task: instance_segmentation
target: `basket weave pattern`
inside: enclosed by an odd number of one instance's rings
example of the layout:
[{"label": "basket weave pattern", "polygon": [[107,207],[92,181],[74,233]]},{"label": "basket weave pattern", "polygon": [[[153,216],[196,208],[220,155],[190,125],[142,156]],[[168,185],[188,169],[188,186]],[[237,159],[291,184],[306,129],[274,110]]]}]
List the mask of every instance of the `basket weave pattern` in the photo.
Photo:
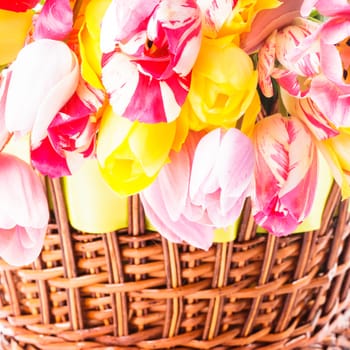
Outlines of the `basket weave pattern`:
[{"label": "basket weave pattern", "polygon": [[193,349],[321,349],[342,343],[350,347],[344,334],[339,338],[334,336],[336,329],[347,327],[350,316],[350,231],[347,201],[340,201],[340,190],[334,185],[328,200],[320,230],[278,238],[272,235],[258,234],[250,213],[249,201],[245,206],[237,239],[233,242],[216,244],[206,252],[184,244],[172,244],[157,233],[146,231],[144,225],[144,215],[137,196],[129,198],[129,225],[127,229],[101,235],[76,232],[69,225],[59,180],[50,180],[48,188],[53,200],[54,213],[41,256],[30,266],[15,268],[2,262],[0,266],[0,316],[1,344],[3,349],[162,349],[166,348]]}]

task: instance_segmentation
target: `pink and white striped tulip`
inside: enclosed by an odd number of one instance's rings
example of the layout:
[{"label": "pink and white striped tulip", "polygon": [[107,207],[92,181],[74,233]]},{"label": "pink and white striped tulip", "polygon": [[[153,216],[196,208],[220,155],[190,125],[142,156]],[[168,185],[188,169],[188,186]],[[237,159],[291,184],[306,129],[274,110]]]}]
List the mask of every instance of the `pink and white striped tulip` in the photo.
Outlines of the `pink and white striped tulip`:
[{"label": "pink and white striped tulip", "polygon": [[31,132],[31,142],[35,147],[47,134],[47,129],[53,119],[57,113],[69,99],[76,89],[79,79],[79,67],[76,55],[72,52],[66,44],[62,42],[48,39],[42,39],[31,43],[24,47],[19,53],[16,59],[9,69],[11,74],[6,93],[5,107],[0,107],[5,109],[5,120],[7,131],[21,135]]},{"label": "pink and white striped tulip", "polygon": [[317,178],[318,165],[317,150],[308,131],[296,117],[286,118],[279,114],[276,114],[263,119],[256,124],[253,136],[256,163],[255,172],[255,194],[253,198],[253,214],[256,222],[271,233],[278,236],[284,236],[292,233],[295,229],[309,214],[314,201]]},{"label": "pink and white striped tulip", "polygon": [[107,10],[101,26],[101,49],[104,54],[102,58],[102,82],[109,96],[110,102],[116,114],[130,119],[148,123],[163,122],[170,122],[177,118],[188,93],[190,82],[190,73],[199,51],[201,40],[201,19],[200,10],[195,0],[161,0],[144,1],[136,0],[129,2],[122,0],[113,0]]},{"label": "pink and white striped tulip", "polygon": [[250,140],[237,129],[230,129],[226,132],[220,129],[216,129],[206,134],[199,132],[190,132],[180,152],[171,152],[170,157],[170,163],[166,164],[152,184],[141,193],[141,198],[147,216],[160,233],[170,240],[176,242],[185,241],[199,248],[208,249],[213,242],[213,229],[231,226],[240,215],[244,200],[250,193],[253,174],[254,162],[253,148]]},{"label": "pink and white striped tulip", "polygon": [[77,89],[70,99],[56,115],[50,124],[47,131],[47,136],[42,140],[38,146],[31,149],[31,156],[32,164],[43,174],[52,177],[57,177],[70,175],[80,166],[84,159],[94,155],[98,122],[97,111],[102,107],[104,96],[102,92],[89,86],[81,79]]},{"label": "pink and white striped tulip", "polygon": [[0,76],[0,151],[2,150],[11,136],[9,132],[6,127],[5,118],[5,104],[7,93],[10,75],[10,74],[7,69],[5,69],[1,71]]},{"label": "pink and white striped tulip", "polygon": [[49,219],[49,214],[48,205],[44,189],[41,180],[28,164],[22,160],[12,155],[4,153],[0,153],[0,190],[2,198],[0,202],[0,255],[8,264],[19,266],[28,264],[34,261],[37,257],[42,249]]},{"label": "pink and white striped tulip", "polygon": [[[319,30],[319,25],[315,22],[301,18],[297,18],[292,24],[272,33],[267,39],[259,51],[258,74],[259,72],[259,85],[265,96],[270,97],[273,95],[273,90],[271,77],[277,79],[278,83],[291,94],[296,96],[305,94],[304,92],[305,88],[302,84],[305,79],[315,76],[320,72],[320,65],[319,50],[311,45],[308,48],[302,55],[295,55],[295,51],[303,44],[304,40]],[[278,60],[278,65],[275,64]]]},{"label": "pink and white striped tulip", "polygon": [[283,103],[289,114],[294,116],[301,120],[308,128],[311,133],[319,140],[324,140],[336,136],[340,133],[337,129],[321,111],[310,97],[300,98],[293,96],[289,95],[284,89],[280,89],[281,96]]}]

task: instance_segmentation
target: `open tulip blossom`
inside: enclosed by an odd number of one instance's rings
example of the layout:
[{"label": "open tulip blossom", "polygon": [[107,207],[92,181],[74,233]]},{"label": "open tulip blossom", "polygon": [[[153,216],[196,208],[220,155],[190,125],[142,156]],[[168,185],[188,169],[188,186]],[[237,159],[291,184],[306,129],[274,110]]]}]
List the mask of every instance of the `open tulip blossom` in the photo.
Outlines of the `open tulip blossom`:
[{"label": "open tulip blossom", "polygon": [[[0,204],[0,256],[10,264],[21,265],[34,261],[41,252],[50,212],[40,177],[65,178],[74,177],[87,161],[94,161],[103,181],[119,197],[139,195],[148,221],[161,235],[174,242],[184,242],[206,250],[221,237],[215,230],[232,228],[240,219],[244,205],[250,203],[252,218],[264,234],[283,236],[294,234],[319,204],[315,199],[322,186],[320,164],[326,164],[335,183],[340,187],[343,199],[350,196],[350,2],[341,0],[250,0],[70,0],[22,1],[0,0],[0,184],[2,200]],[[16,145],[23,138],[27,138],[28,158],[26,162],[6,152],[8,144]]]}]

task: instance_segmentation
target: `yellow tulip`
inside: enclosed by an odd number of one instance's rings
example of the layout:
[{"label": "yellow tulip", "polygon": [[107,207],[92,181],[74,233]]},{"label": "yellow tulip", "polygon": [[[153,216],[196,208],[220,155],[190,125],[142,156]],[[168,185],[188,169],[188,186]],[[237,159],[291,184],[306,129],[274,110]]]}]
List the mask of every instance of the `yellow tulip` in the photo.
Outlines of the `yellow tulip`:
[{"label": "yellow tulip", "polygon": [[16,58],[17,54],[24,45],[25,44],[25,40],[32,24],[32,19],[34,11],[30,10],[23,12],[17,12],[4,10],[0,9],[0,66],[10,63]]},{"label": "yellow tulip", "polygon": [[102,117],[101,125],[98,137],[97,148],[97,157],[99,162],[102,175],[111,188],[116,191],[119,195],[125,196],[137,193],[150,185],[157,176],[160,170],[167,161],[170,150],[178,151],[187,135],[188,127],[185,119],[179,117],[176,121],[169,123],[165,123],[149,124],[137,122],[132,122],[115,114],[110,106],[107,106]]},{"label": "yellow tulip", "polygon": [[190,89],[186,102],[181,114],[186,115],[190,121],[190,128],[194,130],[216,127],[235,127],[236,123],[241,117],[247,113],[245,120],[245,124],[251,124],[246,118],[254,122],[261,106],[256,92],[257,80],[257,71],[254,69],[252,60],[245,52],[233,43],[230,37],[216,39],[209,39],[203,38],[202,46],[198,58],[192,71],[192,77]]},{"label": "yellow tulip", "polygon": [[101,59],[102,55],[100,47],[100,25],[105,12],[111,0],[93,0],[88,3],[85,9],[85,18],[79,32],[79,44],[81,60],[81,69],[83,78],[94,87],[101,89],[103,88],[100,77],[101,77]]},{"label": "yellow tulip", "polygon": [[341,188],[342,194],[343,199],[350,197],[350,156],[349,152],[350,144],[350,128],[339,128],[339,135],[325,140],[318,143],[318,147],[322,152],[326,159],[334,177],[336,181]]},{"label": "yellow tulip", "polygon": [[275,8],[281,5],[281,2],[277,0],[238,0],[235,6],[219,32],[218,37],[235,34],[238,35],[249,31],[252,23],[255,17],[260,11]]}]

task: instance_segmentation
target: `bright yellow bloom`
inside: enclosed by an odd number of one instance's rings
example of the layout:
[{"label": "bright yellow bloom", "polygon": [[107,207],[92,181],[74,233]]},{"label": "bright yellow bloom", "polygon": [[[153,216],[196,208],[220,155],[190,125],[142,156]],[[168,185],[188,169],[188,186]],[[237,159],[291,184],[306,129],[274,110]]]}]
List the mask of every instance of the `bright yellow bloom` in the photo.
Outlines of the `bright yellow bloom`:
[{"label": "bright yellow bloom", "polygon": [[254,69],[252,61],[246,53],[232,42],[230,37],[216,39],[209,39],[203,38],[202,46],[199,55],[192,72],[192,77],[190,89],[186,103],[182,110],[182,114],[187,115],[190,121],[190,128],[194,130],[216,127],[234,127],[240,118],[245,114],[245,123],[248,125],[254,122],[260,109],[260,103],[256,93],[257,79],[257,73]]},{"label": "bright yellow bloom", "polygon": [[102,175],[108,184],[120,195],[129,195],[134,194],[142,190],[153,182],[162,167],[168,160],[168,155],[171,150],[179,151],[187,135],[188,127],[186,120],[182,118],[170,123],[164,123],[148,124],[137,122],[132,122],[115,114],[109,105],[104,112],[98,137],[97,150],[97,157],[100,164]]},{"label": "bright yellow bloom", "polygon": [[32,19],[34,11],[30,10],[23,12],[18,12],[8,11],[0,9],[0,66],[10,63],[16,58],[17,54],[24,45],[26,38],[32,24]]},{"label": "bright yellow bloom", "polygon": [[272,9],[277,7],[282,3],[277,0],[239,0],[235,6],[219,32],[218,37],[235,34],[241,34],[250,30],[253,21],[255,17],[260,11],[268,9]]},{"label": "bright yellow bloom", "polygon": [[320,142],[318,145],[320,149],[325,157],[329,165],[333,175],[336,181],[341,188],[343,200],[350,197],[350,155],[349,151],[350,147],[350,128],[341,128],[339,135],[325,140]]},{"label": "bright yellow bloom", "polygon": [[81,60],[82,60],[81,65],[82,75],[85,80],[94,87],[101,89],[103,88],[100,77],[101,77],[101,55],[102,57],[100,46],[100,25],[105,12],[111,0],[93,0],[87,4],[85,11],[85,20],[82,25],[79,34],[79,44]]}]

